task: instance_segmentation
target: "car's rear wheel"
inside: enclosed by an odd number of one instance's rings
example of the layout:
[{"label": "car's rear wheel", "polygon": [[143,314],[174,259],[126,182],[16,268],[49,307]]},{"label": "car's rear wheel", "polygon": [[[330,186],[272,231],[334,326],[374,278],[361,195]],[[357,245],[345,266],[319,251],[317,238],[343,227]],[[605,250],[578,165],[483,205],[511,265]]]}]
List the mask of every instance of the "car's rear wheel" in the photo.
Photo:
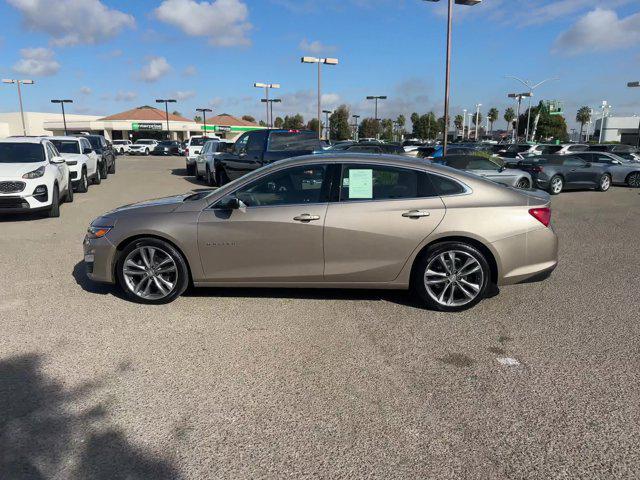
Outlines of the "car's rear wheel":
[{"label": "car's rear wheel", "polygon": [[630,187],[635,188],[640,188],[640,172],[634,172],[630,174],[629,174],[626,180],[626,182]]},{"label": "car's rear wheel", "polygon": [[77,187],[77,192],[80,193],[86,193],[88,190],[89,186],[89,182],[86,168],[83,168],[81,172],[81,177]]},{"label": "car's rear wheel", "polygon": [[412,281],[412,286],[428,307],[442,311],[461,311],[472,307],[478,303],[485,297],[491,281],[491,271],[485,256],[474,246],[462,242],[452,241],[432,245],[419,259],[415,269]]},{"label": "car's rear wheel", "polygon": [[93,184],[98,185],[102,184],[101,183],[101,165],[99,164],[97,164],[96,168],[96,172],[93,179]]},{"label": "car's rear wheel", "polygon": [[187,164],[186,165],[186,171],[188,176],[194,175],[196,166],[195,165]]},{"label": "car's rear wheel", "polygon": [[216,184],[216,179],[215,181],[216,175],[212,173],[209,167],[207,165],[206,174],[206,181],[209,186],[215,186]]},{"label": "car's rear wheel", "polygon": [[105,160],[103,160],[100,165],[100,175],[101,179],[106,179],[108,176],[108,170],[107,165]]},{"label": "car's rear wheel", "polygon": [[598,190],[602,192],[608,191],[611,185],[611,176],[607,174],[603,174],[600,179],[598,186]]},{"label": "car's rear wheel", "polygon": [[116,161],[115,156],[111,165],[109,168],[109,173],[111,174],[115,174],[116,172]]},{"label": "car's rear wheel", "polygon": [[145,149],[145,154],[147,157],[150,153],[149,149]]},{"label": "car's rear wheel", "polygon": [[57,185],[54,185],[52,192],[52,203],[50,208],[47,213],[48,217],[52,218],[56,218],[60,216],[60,209],[59,190]]},{"label": "car's rear wheel", "polygon": [[144,238],[134,241],[126,246],[120,255],[117,264],[117,274],[120,286],[124,290],[128,297],[138,302],[150,304],[162,304],[171,302],[186,290],[189,280],[188,268],[184,259],[180,252],[169,243],[155,238]]},{"label": "car's rear wheel", "polygon": [[67,192],[65,198],[65,202],[70,203],[72,203],[74,199],[74,193],[72,181],[69,177]]},{"label": "car's rear wheel", "polygon": [[529,189],[530,187],[530,183],[528,179],[526,178],[522,178],[517,182],[516,187],[516,188],[523,189]]},{"label": "car's rear wheel", "polygon": [[224,169],[216,169],[216,183],[218,186],[222,186],[229,182],[229,179]]},{"label": "car's rear wheel", "polygon": [[551,179],[549,183],[549,193],[552,195],[556,195],[562,192],[564,186],[564,182],[561,176],[556,175],[551,178]]}]

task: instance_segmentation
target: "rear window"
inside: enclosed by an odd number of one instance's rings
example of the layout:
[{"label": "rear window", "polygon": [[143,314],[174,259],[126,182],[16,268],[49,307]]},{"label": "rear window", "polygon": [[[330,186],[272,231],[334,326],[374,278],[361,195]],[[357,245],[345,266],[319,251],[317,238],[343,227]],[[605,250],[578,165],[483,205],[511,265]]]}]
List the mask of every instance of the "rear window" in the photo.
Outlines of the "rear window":
[{"label": "rear window", "polygon": [[189,145],[192,146],[203,146],[208,139],[206,139],[203,137],[191,137]]},{"label": "rear window", "polygon": [[465,192],[464,187],[459,183],[454,180],[444,177],[437,175],[430,175],[431,181],[438,195],[443,196],[461,194]]},{"label": "rear window", "polygon": [[51,141],[60,153],[75,154],[81,154],[80,149],[78,141],[72,140],[60,140],[52,139]]},{"label": "rear window", "polygon": [[41,162],[45,161],[45,155],[43,146],[41,144],[23,143],[0,143],[0,163],[28,163]]},{"label": "rear window", "polygon": [[268,151],[274,152],[277,151],[290,151],[315,150],[320,148],[320,144],[316,132],[308,131],[285,131],[281,132],[272,132],[269,138]]},{"label": "rear window", "polygon": [[553,154],[558,152],[563,148],[562,145],[541,145],[536,148],[544,154]]}]

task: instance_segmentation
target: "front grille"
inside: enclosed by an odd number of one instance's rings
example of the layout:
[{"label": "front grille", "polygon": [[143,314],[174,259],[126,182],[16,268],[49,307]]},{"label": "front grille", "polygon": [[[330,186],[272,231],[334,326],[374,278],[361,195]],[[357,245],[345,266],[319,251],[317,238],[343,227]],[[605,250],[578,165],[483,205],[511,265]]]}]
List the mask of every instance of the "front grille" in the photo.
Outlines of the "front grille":
[{"label": "front grille", "polygon": [[29,204],[24,198],[20,197],[0,197],[0,208],[4,208],[8,209],[13,208],[29,208]]},{"label": "front grille", "polygon": [[25,187],[25,182],[17,181],[2,181],[0,184],[0,193],[15,193],[22,192]]},{"label": "front grille", "polygon": [[77,179],[78,177],[78,173],[76,172],[70,172],[70,178],[73,179]]}]

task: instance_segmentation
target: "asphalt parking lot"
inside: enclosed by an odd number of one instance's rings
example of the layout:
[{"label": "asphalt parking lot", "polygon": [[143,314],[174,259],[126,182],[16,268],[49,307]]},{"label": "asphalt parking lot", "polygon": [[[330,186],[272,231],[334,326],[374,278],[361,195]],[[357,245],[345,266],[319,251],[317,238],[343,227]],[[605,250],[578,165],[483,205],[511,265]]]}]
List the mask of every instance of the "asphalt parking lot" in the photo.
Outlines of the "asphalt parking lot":
[{"label": "asphalt parking lot", "polygon": [[640,191],[616,186],[607,192],[566,192],[553,199],[554,225],[561,241],[560,265],[547,282],[507,287],[469,312],[446,314],[423,310],[404,292],[197,289],[166,306],[146,306],[124,301],[115,289],[88,282],[81,265],[83,236],[89,221],[111,208],[134,201],[168,195],[205,186],[184,174],[183,158],[119,157],[117,174],[61,207],[60,219],[3,218],[0,222],[0,478],[104,479],[313,477],[430,478],[631,478],[640,477],[640,240]]}]

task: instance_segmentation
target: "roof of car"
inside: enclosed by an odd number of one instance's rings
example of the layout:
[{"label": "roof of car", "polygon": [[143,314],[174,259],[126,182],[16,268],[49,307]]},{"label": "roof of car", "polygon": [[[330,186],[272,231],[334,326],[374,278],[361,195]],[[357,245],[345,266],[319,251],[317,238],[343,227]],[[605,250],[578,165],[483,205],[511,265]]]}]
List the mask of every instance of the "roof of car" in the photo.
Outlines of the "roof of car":
[{"label": "roof of car", "polygon": [[45,137],[45,139],[54,140],[62,140],[75,141],[79,141],[79,138],[81,137],[73,136],[52,136],[48,137]]},{"label": "roof of car", "polygon": [[46,138],[41,137],[11,137],[0,139],[0,143],[26,143],[39,144],[43,142]]}]

